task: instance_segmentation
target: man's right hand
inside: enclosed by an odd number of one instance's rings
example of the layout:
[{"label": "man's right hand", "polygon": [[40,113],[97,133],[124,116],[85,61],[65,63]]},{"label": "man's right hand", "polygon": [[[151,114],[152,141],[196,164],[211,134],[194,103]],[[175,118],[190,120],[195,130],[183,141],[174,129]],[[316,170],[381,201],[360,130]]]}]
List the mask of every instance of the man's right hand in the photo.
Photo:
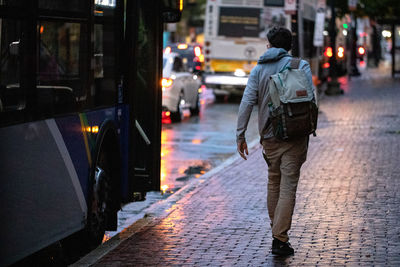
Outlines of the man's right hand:
[{"label": "man's right hand", "polygon": [[248,151],[247,144],[245,140],[242,140],[237,142],[237,150],[242,158],[245,160],[247,160],[246,154],[247,155],[248,155]]}]

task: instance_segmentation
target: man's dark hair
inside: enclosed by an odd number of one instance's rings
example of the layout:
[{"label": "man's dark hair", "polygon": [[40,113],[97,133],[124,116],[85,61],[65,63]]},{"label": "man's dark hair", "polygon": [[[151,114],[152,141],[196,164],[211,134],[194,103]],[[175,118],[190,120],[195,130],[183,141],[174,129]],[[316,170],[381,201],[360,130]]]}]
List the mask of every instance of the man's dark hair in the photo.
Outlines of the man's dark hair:
[{"label": "man's dark hair", "polygon": [[275,26],[269,30],[267,34],[267,38],[269,42],[273,47],[286,49],[284,50],[288,51],[291,50],[292,46],[292,35],[291,31],[286,28],[282,27],[277,27]]}]

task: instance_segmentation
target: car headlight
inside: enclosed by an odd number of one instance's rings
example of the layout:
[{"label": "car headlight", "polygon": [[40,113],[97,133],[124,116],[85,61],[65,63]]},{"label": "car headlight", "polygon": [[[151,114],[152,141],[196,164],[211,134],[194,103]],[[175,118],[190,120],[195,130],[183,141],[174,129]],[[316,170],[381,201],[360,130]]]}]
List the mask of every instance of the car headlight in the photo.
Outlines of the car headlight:
[{"label": "car headlight", "polygon": [[167,78],[162,78],[161,83],[162,87],[162,91],[165,91],[166,88],[170,88],[173,84],[173,79]]}]

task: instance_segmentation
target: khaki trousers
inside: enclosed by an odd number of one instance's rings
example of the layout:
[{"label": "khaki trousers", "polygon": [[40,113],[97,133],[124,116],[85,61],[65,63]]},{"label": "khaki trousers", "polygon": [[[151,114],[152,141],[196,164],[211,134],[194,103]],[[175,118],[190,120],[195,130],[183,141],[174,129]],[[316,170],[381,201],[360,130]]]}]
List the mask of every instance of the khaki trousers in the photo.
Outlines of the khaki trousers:
[{"label": "khaki trousers", "polygon": [[287,142],[272,138],[267,139],[262,141],[263,149],[263,154],[268,166],[268,188],[267,203],[269,216],[271,221],[272,232],[272,236],[286,243],[289,240],[288,233],[291,227],[292,217],[295,204],[296,192],[302,164],[305,162],[307,154],[309,137],[307,137]]}]

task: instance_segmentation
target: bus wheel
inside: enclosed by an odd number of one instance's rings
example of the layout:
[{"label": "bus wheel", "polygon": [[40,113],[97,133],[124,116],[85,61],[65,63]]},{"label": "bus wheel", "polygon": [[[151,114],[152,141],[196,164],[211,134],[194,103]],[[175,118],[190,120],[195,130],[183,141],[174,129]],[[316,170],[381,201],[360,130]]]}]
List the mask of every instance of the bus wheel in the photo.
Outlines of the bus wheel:
[{"label": "bus wheel", "polygon": [[88,232],[88,243],[91,248],[97,247],[102,242],[105,232],[108,221],[112,215],[111,208],[111,179],[110,175],[111,171],[109,160],[106,153],[104,151],[99,154],[95,167],[93,180],[92,185],[92,192],[89,205],[87,230]]},{"label": "bus wheel", "polygon": [[88,205],[88,215],[86,228],[62,240],[61,242],[65,255],[70,263],[74,262],[87,253],[99,245],[100,245],[103,239],[107,222],[113,213],[109,211],[110,209],[111,197],[110,184],[111,178],[108,174],[110,169],[110,165],[107,160],[107,156],[104,150],[97,156],[95,168],[93,172],[91,186],[91,194]]}]

